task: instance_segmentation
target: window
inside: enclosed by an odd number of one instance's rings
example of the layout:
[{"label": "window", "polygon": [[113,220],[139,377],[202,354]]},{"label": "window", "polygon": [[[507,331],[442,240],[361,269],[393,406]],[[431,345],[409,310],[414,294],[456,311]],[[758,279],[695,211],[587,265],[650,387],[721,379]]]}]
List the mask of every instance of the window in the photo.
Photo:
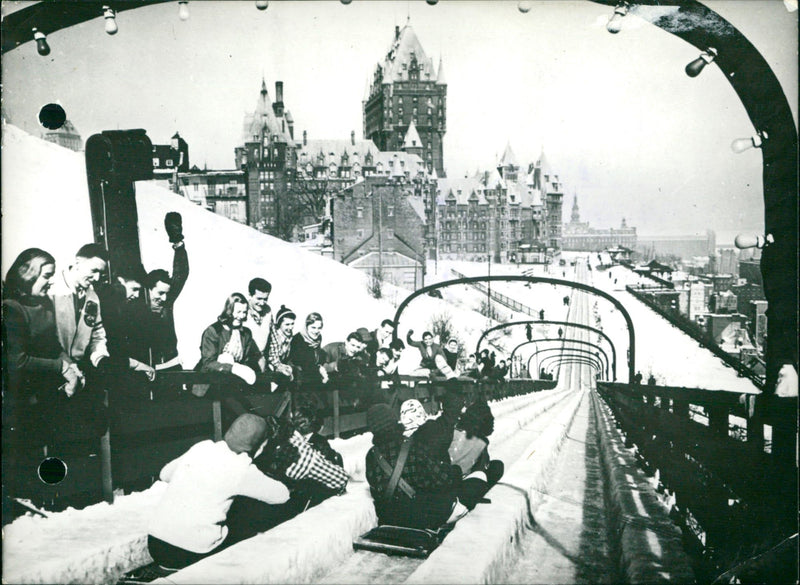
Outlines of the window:
[{"label": "window", "polygon": [[362,229],[358,229],[356,233],[357,234],[357,238],[362,239],[363,239],[364,235],[364,230]]},{"label": "window", "polygon": [[387,216],[390,217],[394,216],[394,207],[393,205],[389,205],[387,208]]},{"label": "window", "polygon": [[363,207],[357,207],[357,218],[362,218],[364,217],[363,212]]},{"label": "window", "polygon": [[386,233],[388,239],[393,239],[394,237],[394,230],[392,229],[388,229],[387,228]]}]

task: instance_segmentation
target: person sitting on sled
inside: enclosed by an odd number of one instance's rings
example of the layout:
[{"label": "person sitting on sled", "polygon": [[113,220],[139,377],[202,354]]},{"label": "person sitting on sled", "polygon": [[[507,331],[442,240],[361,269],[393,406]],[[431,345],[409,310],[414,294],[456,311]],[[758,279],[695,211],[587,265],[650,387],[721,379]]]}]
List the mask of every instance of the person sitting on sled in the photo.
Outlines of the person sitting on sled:
[{"label": "person sitting on sled", "polygon": [[452,462],[460,467],[465,477],[478,470],[483,471],[486,475],[490,487],[497,483],[504,473],[503,461],[491,459],[488,452],[489,438],[494,429],[494,417],[487,402],[483,400],[478,400],[467,407],[456,423],[449,449],[449,454]]},{"label": "person sitting on sled", "polygon": [[[403,436],[404,428],[399,422],[397,414],[389,405],[379,404],[371,406],[367,413],[367,424],[373,435],[373,444],[366,457],[366,473],[379,524],[436,530],[448,523],[455,522],[475,506],[488,489],[485,472],[479,471],[462,479],[461,468],[452,464],[448,458],[438,455],[423,442],[415,440],[413,435],[407,438]],[[391,480],[396,468],[400,470],[396,483]]]},{"label": "person sitting on sled", "polygon": [[155,562],[164,568],[177,570],[257,533],[260,529],[247,519],[243,522],[228,522],[228,513],[235,496],[245,496],[270,504],[282,504],[289,499],[289,490],[285,485],[267,476],[257,469],[251,458],[266,438],[267,424],[263,418],[247,413],[236,418],[221,441],[204,440],[194,445],[183,455],[167,464],[160,473],[160,479],[169,484],[150,521],[148,533],[148,549]]}]

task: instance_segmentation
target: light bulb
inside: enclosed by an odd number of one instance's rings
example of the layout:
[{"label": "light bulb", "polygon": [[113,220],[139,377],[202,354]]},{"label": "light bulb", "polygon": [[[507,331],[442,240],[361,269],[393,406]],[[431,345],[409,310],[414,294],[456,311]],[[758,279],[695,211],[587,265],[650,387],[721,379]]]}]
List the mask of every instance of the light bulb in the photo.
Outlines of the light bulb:
[{"label": "light bulb", "polygon": [[115,19],[115,11],[111,7],[107,6],[103,6],[104,15],[105,23],[105,32],[110,35],[114,35],[118,32],[118,28]]},{"label": "light bulb", "polygon": [[607,31],[613,34],[617,34],[621,30],[624,18],[628,12],[628,6],[625,2],[620,4],[615,8],[614,13],[607,23]]},{"label": "light bulb", "polygon": [[269,4],[268,0],[256,0],[255,5],[258,10],[262,11],[267,9]]},{"label": "light bulb", "polygon": [[37,28],[33,28],[32,30],[34,38],[36,42],[37,48],[37,52],[42,56],[47,56],[50,52],[50,48],[48,44],[46,39],[46,35],[38,30]]},{"label": "light bulb", "polygon": [[434,5],[438,3],[438,0],[426,0],[427,4],[432,5]]},{"label": "light bulb", "polygon": [[351,0],[340,0],[342,4],[347,5],[351,3],[353,1]]},{"label": "light bulb", "polygon": [[714,61],[717,55],[717,51],[713,48],[709,48],[703,53],[699,57],[688,64],[685,69],[686,74],[690,77],[697,77],[706,65]]},{"label": "light bulb", "polygon": [[767,139],[767,135],[764,131],[747,138],[739,138],[732,141],[731,148],[734,153],[738,154],[743,152],[752,148],[760,148],[763,143],[763,139]]},{"label": "light bulb", "polygon": [[523,0],[518,3],[518,9],[522,14],[528,13],[531,9],[531,3],[528,1]]},{"label": "light bulb", "polygon": [[736,236],[734,243],[738,249],[746,249],[755,247],[760,248],[764,248],[765,246],[774,242],[774,238],[771,233],[765,236],[748,234],[740,234]]},{"label": "light bulb", "polygon": [[183,21],[188,20],[190,15],[188,5],[188,0],[179,0],[178,5],[179,3],[179,19]]}]

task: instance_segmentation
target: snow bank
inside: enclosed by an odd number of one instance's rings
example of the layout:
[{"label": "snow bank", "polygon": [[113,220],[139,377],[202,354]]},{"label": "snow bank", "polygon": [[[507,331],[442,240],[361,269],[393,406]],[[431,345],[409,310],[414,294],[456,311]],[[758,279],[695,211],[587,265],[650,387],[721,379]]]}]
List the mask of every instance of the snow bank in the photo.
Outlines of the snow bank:
[{"label": "snow bank", "polygon": [[3,583],[114,583],[126,570],[152,562],[146,549],[146,536],[150,510],[154,508],[166,488],[166,484],[159,482],[146,491],[117,497],[112,506],[104,502],[80,510],[70,509],[45,517],[31,515],[21,516],[3,528]]}]

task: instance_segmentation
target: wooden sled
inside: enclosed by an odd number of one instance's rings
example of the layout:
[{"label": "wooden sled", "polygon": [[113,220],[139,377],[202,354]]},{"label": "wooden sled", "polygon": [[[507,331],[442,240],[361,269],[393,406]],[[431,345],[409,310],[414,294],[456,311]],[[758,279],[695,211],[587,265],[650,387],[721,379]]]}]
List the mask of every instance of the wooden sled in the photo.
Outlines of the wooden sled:
[{"label": "wooden sled", "polygon": [[427,558],[441,543],[447,534],[452,530],[453,526],[446,526],[437,530],[423,529],[417,529],[387,525],[381,525],[358,537],[353,543],[354,550],[363,550],[399,556],[404,556],[416,558]]}]

